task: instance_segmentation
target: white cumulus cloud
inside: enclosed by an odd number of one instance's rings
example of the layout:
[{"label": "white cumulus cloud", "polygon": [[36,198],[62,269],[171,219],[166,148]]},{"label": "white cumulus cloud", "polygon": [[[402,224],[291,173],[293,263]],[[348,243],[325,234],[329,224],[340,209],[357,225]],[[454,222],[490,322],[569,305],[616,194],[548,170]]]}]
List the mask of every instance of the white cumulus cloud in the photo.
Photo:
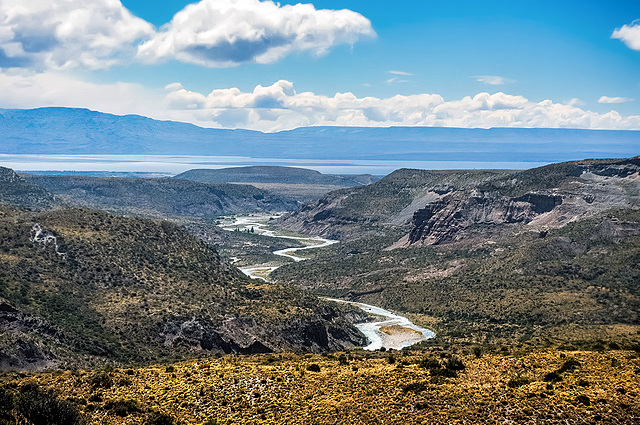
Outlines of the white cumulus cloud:
[{"label": "white cumulus cloud", "polygon": [[634,50],[640,50],[640,22],[636,21],[629,25],[623,25],[621,28],[615,29],[611,36],[612,39],[618,39],[622,41],[626,45],[630,48]]},{"label": "white cumulus cloud", "polygon": [[80,66],[92,69],[106,68],[118,62],[125,57],[134,57],[136,46],[140,40],[149,38],[154,32],[152,25],[145,21],[132,15],[118,0],[1,0],[0,5],[0,68],[65,69]]},{"label": "white cumulus cloud", "polygon": [[633,101],[633,99],[624,97],[617,97],[601,96],[598,101],[598,103],[605,104],[616,104],[629,102]]},{"label": "white cumulus cloud", "polygon": [[317,55],[325,54],[336,44],[352,44],[362,37],[376,36],[369,20],[358,13],[348,10],[318,10],[311,4],[281,5],[272,1],[246,0],[202,0],[186,7],[175,15],[171,22],[162,28],[159,33],[138,48],[138,58],[148,62],[155,62],[172,59],[209,67],[228,67],[248,62],[271,63],[293,52],[308,51]]}]

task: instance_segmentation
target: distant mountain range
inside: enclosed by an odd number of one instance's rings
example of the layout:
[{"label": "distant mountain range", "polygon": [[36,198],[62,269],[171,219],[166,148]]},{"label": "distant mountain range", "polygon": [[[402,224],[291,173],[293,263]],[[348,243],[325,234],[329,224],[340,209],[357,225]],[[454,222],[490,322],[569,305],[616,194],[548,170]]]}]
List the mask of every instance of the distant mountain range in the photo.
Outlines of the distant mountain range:
[{"label": "distant mountain range", "polygon": [[237,156],[262,158],[350,160],[363,159],[371,160],[488,161],[514,161],[551,162],[600,157],[631,157],[637,155],[640,144],[640,132],[561,129],[532,129],[510,128],[478,129],[413,127],[373,128],[338,127],[309,127],[275,133],[264,133],[246,130],[207,129],[184,123],[161,121],[134,115],[118,116],[81,109],[59,108],[41,108],[28,110],[0,110],[0,154],[98,154],[131,155],[135,154]]}]

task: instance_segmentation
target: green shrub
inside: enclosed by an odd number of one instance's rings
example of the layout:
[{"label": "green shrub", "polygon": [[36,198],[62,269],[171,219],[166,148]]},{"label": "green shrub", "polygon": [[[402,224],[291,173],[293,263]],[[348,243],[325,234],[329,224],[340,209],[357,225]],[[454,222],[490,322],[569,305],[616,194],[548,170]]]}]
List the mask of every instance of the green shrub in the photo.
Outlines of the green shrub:
[{"label": "green shrub", "polygon": [[586,406],[590,406],[591,402],[589,397],[585,395],[580,395],[576,397],[576,401]]},{"label": "green shrub", "polygon": [[562,381],[562,376],[556,372],[555,371],[546,374],[543,379],[546,382],[558,382]]},{"label": "green shrub", "polygon": [[452,357],[447,360],[445,367],[450,370],[459,371],[465,370],[465,366],[461,360],[456,357]]},{"label": "green shrub", "polygon": [[433,358],[429,357],[427,357],[420,361],[419,366],[426,369],[436,369],[441,368],[441,365],[439,361]]}]

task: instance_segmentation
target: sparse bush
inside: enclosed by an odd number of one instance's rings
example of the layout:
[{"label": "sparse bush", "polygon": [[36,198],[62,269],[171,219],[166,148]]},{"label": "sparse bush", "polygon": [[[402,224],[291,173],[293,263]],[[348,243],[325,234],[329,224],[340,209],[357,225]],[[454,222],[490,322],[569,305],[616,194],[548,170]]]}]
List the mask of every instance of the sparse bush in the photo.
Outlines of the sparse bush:
[{"label": "sparse bush", "polygon": [[427,387],[428,387],[426,382],[415,382],[403,386],[401,387],[404,393],[411,392],[418,393],[423,391],[427,389]]},{"label": "sparse bush", "polygon": [[59,399],[54,393],[42,391],[34,387],[30,387],[23,390],[17,395],[16,406],[18,414],[26,419],[31,425],[75,425],[84,423],[83,419],[77,407],[72,403],[66,400]]},{"label": "sparse bush", "polygon": [[166,414],[158,412],[153,412],[147,416],[146,421],[145,419],[144,425],[175,425],[176,423],[174,418]]},{"label": "sparse bush", "polygon": [[452,370],[459,371],[465,370],[465,366],[461,360],[456,357],[452,357],[447,360],[446,365],[446,369]]},{"label": "sparse bush", "polygon": [[338,361],[340,365],[347,365],[348,363],[348,359],[345,354],[341,354],[338,358]]},{"label": "sparse bush", "polygon": [[90,381],[93,388],[102,388],[107,389],[111,387],[113,383],[112,379],[107,372],[98,372],[91,377]]},{"label": "sparse bush", "polygon": [[105,403],[105,409],[110,411],[116,415],[121,417],[125,417],[133,413],[138,413],[142,411],[136,402],[132,400],[118,399],[119,400],[111,401]]},{"label": "sparse bush", "polygon": [[457,378],[457,373],[455,370],[443,368],[439,368],[437,369],[431,369],[430,372],[431,377],[453,378]]},{"label": "sparse bush", "polygon": [[387,363],[390,364],[394,364],[396,361],[395,357],[392,355],[391,355],[387,357]]},{"label": "sparse bush", "polygon": [[175,371],[175,367],[173,366],[168,366],[165,368],[165,372],[168,373],[174,373]]},{"label": "sparse bush", "polygon": [[567,359],[558,370],[557,373],[560,374],[566,372],[573,372],[576,368],[581,366],[580,362],[574,359]]},{"label": "sparse bush", "polygon": [[306,370],[313,372],[320,372],[320,366],[314,363],[315,364],[309,364],[311,365],[307,366]]},{"label": "sparse bush", "polygon": [[517,388],[526,385],[530,383],[530,380],[526,378],[518,377],[517,378],[513,378],[511,379],[507,382],[507,386],[510,388]]}]

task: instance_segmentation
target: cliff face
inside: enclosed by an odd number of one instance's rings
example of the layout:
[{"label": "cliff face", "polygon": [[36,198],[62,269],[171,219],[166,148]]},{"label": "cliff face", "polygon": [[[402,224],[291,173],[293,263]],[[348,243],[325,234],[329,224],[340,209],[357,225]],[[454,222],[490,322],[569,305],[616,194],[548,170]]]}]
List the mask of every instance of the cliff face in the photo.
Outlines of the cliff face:
[{"label": "cliff face", "polygon": [[610,208],[640,208],[640,157],[619,160],[590,160],[562,163],[521,171],[450,171],[398,170],[373,185],[331,192],[322,199],[305,205],[281,221],[281,226],[298,232],[323,235],[347,241],[365,237],[374,238],[396,238],[391,248],[407,247],[415,244],[426,245],[440,244],[462,240],[485,229],[498,231],[520,225],[528,226],[529,230],[542,232],[593,216]]},{"label": "cliff face", "polygon": [[[483,226],[495,226],[507,224],[527,224],[542,231],[551,227],[561,227],[570,222],[586,218],[609,208],[638,208],[640,199],[640,158],[633,158],[627,160],[606,162],[600,161],[561,164],[516,174],[507,179],[498,179],[473,190],[458,190],[448,193],[415,212],[412,219],[412,226],[407,236],[395,246],[424,245],[435,245],[462,239],[467,235],[466,230]],[[507,196],[532,188],[536,190],[517,196]]]},{"label": "cliff face", "polygon": [[456,240],[464,230],[474,225],[496,225],[510,223],[529,223],[537,216],[551,211],[556,207],[562,204],[563,196],[538,193],[532,193],[516,198],[511,198],[489,194],[474,194],[465,199],[462,193],[458,193],[431,203],[414,213],[412,222],[413,226],[408,236],[408,245],[417,243],[433,245]]}]

